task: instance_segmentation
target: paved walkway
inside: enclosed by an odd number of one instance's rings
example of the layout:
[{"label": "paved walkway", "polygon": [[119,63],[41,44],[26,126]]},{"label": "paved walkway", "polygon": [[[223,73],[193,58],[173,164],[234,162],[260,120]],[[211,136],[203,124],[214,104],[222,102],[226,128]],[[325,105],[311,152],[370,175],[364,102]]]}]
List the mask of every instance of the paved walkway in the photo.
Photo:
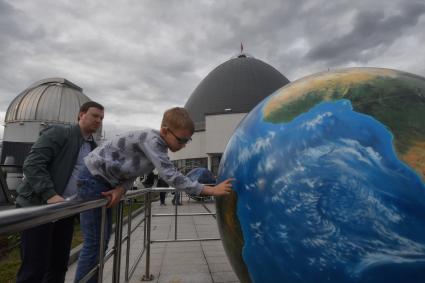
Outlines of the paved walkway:
[{"label": "paved walkway", "polygon": [[[148,282],[173,283],[182,283],[239,282],[231,267],[223,248],[221,241],[200,241],[195,242],[152,243],[151,250],[150,272],[153,276],[153,280]],[[218,238],[219,234],[216,221],[213,216],[180,216],[178,220],[178,238],[182,239],[195,238]],[[152,240],[167,239],[174,239],[174,217],[152,217]],[[184,197],[182,206],[178,206],[178,213],[215,212],[215,206],[213,202],[200,203]],[[143,224],[132,234],[131,244],[130,265],[133,264],[143,246]],[[166,206],[160,206],[158,201],[152,204],[152,214],[165,213],[174,213],[175,208],[171,203],[171,194],[167,195]],[[141,278],[145,273],[145,254],[129,282],[141,282]],[[105,265],[104,282],[111,282],[112,270],[112,257]],[[124,243],[121,262],[121,282],[125,282],[124,275],[126,246]],[[72,264],[67,274],[66,283],[72,283],[76,268],[76,264]],[[137,222],[137,217],[133,222],[133,227]]]}]

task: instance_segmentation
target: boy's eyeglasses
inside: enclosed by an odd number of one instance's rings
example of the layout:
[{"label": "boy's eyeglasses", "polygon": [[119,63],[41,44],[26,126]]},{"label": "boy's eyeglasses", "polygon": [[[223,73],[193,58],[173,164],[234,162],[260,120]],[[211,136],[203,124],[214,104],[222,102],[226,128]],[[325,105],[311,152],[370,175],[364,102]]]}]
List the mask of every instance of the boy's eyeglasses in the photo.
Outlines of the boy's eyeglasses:
[{"label": "boy's eyeglasses", "polygon": [[180,137],[177,137],[179,136],[175,135],[171,129],[167,128],[170,133],[175,137],[178,143],[184,145],[182,144],[186,144],[188,143],[192,140],[189,136],[189,138],[183,137],[184,138]]}]

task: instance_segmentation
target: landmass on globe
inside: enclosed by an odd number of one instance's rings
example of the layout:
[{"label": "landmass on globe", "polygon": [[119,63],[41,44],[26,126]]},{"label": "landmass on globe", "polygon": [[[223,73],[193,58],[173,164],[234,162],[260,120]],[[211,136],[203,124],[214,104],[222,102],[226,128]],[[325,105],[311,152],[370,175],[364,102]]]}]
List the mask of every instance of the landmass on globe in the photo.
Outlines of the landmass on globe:
[{"label": "landmass on globe", "polygon": [[264,107],[264,120],[274,123],[288,122],[302,113],[307,111],[321,101],[332,101],[344,98],[350,100],[355,111],[370,115],[388,127],[394,137],[394,145],[400,158],[412,167],[425,181],[425,111],[423,111],[425,95],[425,82],[423,78],[415,75],[389,69],[375,68],[351,68],[330,72],[318,73],[294,82],[277,91]]}]

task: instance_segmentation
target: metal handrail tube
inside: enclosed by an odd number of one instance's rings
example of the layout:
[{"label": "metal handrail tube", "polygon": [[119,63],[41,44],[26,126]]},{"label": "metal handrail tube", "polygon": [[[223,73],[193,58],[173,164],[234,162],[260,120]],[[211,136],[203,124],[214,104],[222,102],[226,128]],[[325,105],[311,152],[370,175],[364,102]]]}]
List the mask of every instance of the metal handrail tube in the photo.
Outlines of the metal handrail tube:
[{"label": "metal handrail tube", "polygon": [[[216,215],[216,213],[180,213],[176,215],[179,216],[201,216]],[[171,214],[166,213],[162,214],[152,214],[152,217],[166,217],[175,216],[175,214],[173,213]]]},{"label": "metal handrail tube", "polygon": [[146,238],[145,236],[146,242],[146,264],[145,273],[142,278],[143,281],[149,281],[153,279],[153,275],[151,274],[150,273],[150,249],[151,239],[150,241],[151,235],[151,198],[150,200],[151,195],[152,194],[148,193],[146,199],[145,205],[146,209],[145,217],[148,221],[145,221],[146,225]]},{"label": "metal handrail tube", "polygon": [[[146,228],[146,212],[144,217],[137,223],[134,228],[131,228],[132,218],[131,214],[129,214],[129,218],[127,226],[128,230],[127,235],[121,240],[124,241],[122,242],[127,241],[126,261],[125,274],[125,282],[128,282],[133,275],[136,269],[146,250],[146,232],[145,234]],[[144,224],[144,239],[143,248],[139,254],[138,255],[136,259],[130,267],[130,263],[129,259],[130,255],[130,251],[131,235],[143,222]],[[130,205],[132,204],[132,200],[130,198]],[[145,204],[145,208],[146,210],[146,206]]]},{"label": "metal handrail tube", "polygon": [[112,249],[108,250],[107,250],[105,255],[104,258],[104,262],[107,262],[113,255],[114,254],[114,250]]},{"label": "metal handrail tube", "polygon": [[[126,263],[125,272],[126,276],[125,279],[127,283],[133,275],[145,251],[145,243],[144,241],[143,248],[133,263],[131,267],[129,267],[130,262],[129,259],[130,254],[129,253],[131,249],[130,245],[131,241],[131,235],[134,231],[138,229],[142,223],[146,223],[146,220],[144,216],[132,229],[131,225],[132,221],[130,218],[128,221],[128,230],[127,235],[125,235],[122,239],[123,244],[126,240],[127,242]],[[129,214],[129,216],[131,215],[133,214]]]},{"label": "metal handrail tube", "polygon": [[[132,216],[131,212],[128,216],[127,229],[127,235],[122,238],[122,244],[127,240],[127,245],[125,263],[125,281],[128,282],[132,276],[140,260],[144,253],[145,249],[145,245],[143,245],[143,249],[130,269],[130,261],[131,239],[131,235],[139,226],[143,222],[145,222],[145,217],[140,221],[132,230]],[[135,197],[142,195],[146,196],[149,190],[145,189],[139,189],[137,190],[128,191],[123,199],[128,200],[129,202],[130,212],[132,209],[133,201]]]},{"label": "metal handrail tube", "polygon": [[150,189],[142,188],[143,189],[131,190],[127,191],[126,193],[122,198],[122,200],[126,200],[132,198],[133,198],[146,194],[150,191]]},{"label": "metal handrail tube", "polygon": [[122,240],[123,221],[122,223],[123,217],[123,201],[120,201],[116,209],[117,213],[116,214],[116,226],[117,228],[115,232],[115,240],[114,245],[115,251],[113,265],[113,278],[112,282],[114,283],[118,283],[120,280],[120,275],[121,257],[122,243],[121,238]]},{"label": "metal handrail tube", "polygon": [[174,221],[175,227],[174,239],[177,240],[178,229],[177,224],[178,226],[178,202],[182,201],[180,199],[175,201],[175,217]]},{"label": "metal handrail tube", "polygon": [[184,242],[207,241],[214,241],[221,240],[221,238],[197,238],[195,239],[174,239],[166,240],[168,239],[160,240],[151,240],[151,243],[168,242]]},{"label": "metal handrail tube", "polygon": [[[212,215],[216,215],[216,213],[186,213],[178,214],[178,206],[176,202],[175,209],[175,214],[152,214],[151,209],[151,192],[166,192],[175,191],[175,188],[149,188],[148,190],[149,192],[146,197],[145,208],[145,227],[144,236],[146,255],[145,269],[145,273],[140,280],[144,281],[148,281],[153,280],[153,276],[150,272],[150,246],[152,243],[165,242],[181,242],[204,241],[211,241],[222,240],[219,238],[208,238],[186,239],[177,239],[177,217],[179,216]],[[174,225],[175,223],[174,240],[151,240],[151,221],[153,216],[174,216],[175,218]],[[143,251],[141,255],[143,255]]]},{"label": "metal handrail tube", "polygon": [[[78,214],[83,211],[104,206],[109,201],[105,198],[89,201],[77,200],[72,200],[54,204],[18,208],[0,211],[0,234],[9,234],[18,232],[67,217]],[[128,191],[123,198],[125,200],[146,194],[150,190],[144,189],[138,189],[140,190]]]},{"label": "metal handrail tube", "polygon": [[[83,211],[104,206],[109,201],[105,198],[89,201],[75,200],[67,201],[55,204],[19,208],[0,211],[0,234],[16,233],[30,228],[68,217],[79,213]],[[152,188],[150,189],[141,189],[129,191],[123,196],[123,200],[125,200],[147,194],[147,192],[158,192],[163,191],[170,192],[176,190],[173,188]]]},{"label": "metal handrail tube", "polygon": [[[102,212],[101,231],[104,231],[105,223],[106,204],[108,203],[108,199],[104,198],[88,201],[78,200],[71,200],[55,204],[19,208],[0,211],[0,234],[10,234],[19,232],[64,218],[79,214],[81,212],[96,208],[102,208]],[[115,245],[104,257],[104,233],[101,233],[101,238],[99,256],[100,260],[98,265],[91,270],[80,282],[85,282],[97,273],[99,274],[98,278],[98,282],[102,282],[103,265],[116,251]],[[125,200],[134,198],[148,193],[146,189],[140,189],[138,190],[130,191],[125,195],[120,203],[121,205]],[[117,225],[118,229],[123,224],[122,221],[123,215],[122,214],[117,218],[117,222],[121,218],[121,222]],[[120,261],[115,269],[119,269]],[[114,243],[121,243],[120,239]],[[122,231],[119,236],[122,237]]]},{"label": "metal handrail tube", "polygon": [[101,283],[103,279],[104,256],[105,252],[105,233],[104,233],[106,225],[106,208],[104,205],[101,209],[101,228],[99,250],[99,262],[98,267],[99,265],[98,274],[98,283]]},{"label": "metal handrail tube", "polygon": [[[149,213],[148,211],[148,207],[149,206],[145,205],[145,212],[144,221],[145,219],[144,223],[143,240],[143,244],[144,250],[146,249],[147,245],[147,226],[146,215],[150,214]],[[146,196],[145,197],[146,199]]]},{"label": "metal handrail tube", "polygon": [[83,211],[104,206],[109,202],[106,198],[89,201],[73,200],[55,204],[19,208],[0,211],[0,234],[9,234],[18,232],[67,217],[78,214]]},{"label": "metal handrail tube", "polygon": [[97,265],[89,271],[78,283],[85,283],[89,281],[87,280],[89,280],[98,272],[99,266]]},{"label": "metal handrail tube", "polygon": [[[113,273],[112,279],[114,283],[120,281],[121,253],[123,241],[127,241],[127,254],[125,272],[125,281],[128,282],[133,275],[136,268],[142,257],[146,254],[146,269],[144,274],[142,280],[152,280],[153,276],[150,272],[150,244],[156,242],[178,242],[219,240],[219,238],[177,239],[177,217],[182,216],[205,215],[217,215],[214,213],[177,213],[177,205],[175,206],[176,214],[159,214],[153,215],[151,209],[151,193],[156,192],[170,192],[177,190],[174,188],[153,188],[133,190],[127,192],[118,205],[117,212],[115,236],[115,242],[113,247],[109,250],[105,252],[104,245],[105,234],[102,232],[99,254],[99,263],[79,282],[85,282],[94,275],[98,273],[98,282],[102,282],[103,278],[103,268],[105,263],[113,254],[114,258]],[[87,210],[97,208],[102,208],[101,232],[105,231],[106,219],[106,205],[108,201],[105,197],[97,200],[86,201],[78,200],[73,200],[55,204],[13,209],[0,211],[0,234],[14,233],[74,215]],[[175,216],[175,240],[151,240],[151,236],[152,216]],[[145,195],[145,214],[141,221],[137,223],[136,227],[132,228],[132,215],[128,217],[127,235],[123,238],[123,205],[128,199],[131,206],[134,198]],[[144,221],[144,240],[143,248],[133,265],[129,269],[129,254],[131,243],[131,235],[140,225]]]},{"label": "metal handrail tube", "polygon": [[[128,216],[127,229],[127,234],[122,240],[122,242],[126,241],[126,252],[125,275],[125,280],[126,282],[129,281],[129,267],[130,263],[129,260],[130,256],[131,240],[131,235],[132,231],[131,227],[132,221],[132,215],[130,212]],[[133,198],[130,198],[128,206],[129,206],[129,210],[132,211],[133,202]]]},{"label": "metal handrail tube", "polygon": [[143,189],[141,190],[146,190],[148,192],[173,192],[178,191],[175,188],[171,187],[152,187],[154,188],[149,188]]}]

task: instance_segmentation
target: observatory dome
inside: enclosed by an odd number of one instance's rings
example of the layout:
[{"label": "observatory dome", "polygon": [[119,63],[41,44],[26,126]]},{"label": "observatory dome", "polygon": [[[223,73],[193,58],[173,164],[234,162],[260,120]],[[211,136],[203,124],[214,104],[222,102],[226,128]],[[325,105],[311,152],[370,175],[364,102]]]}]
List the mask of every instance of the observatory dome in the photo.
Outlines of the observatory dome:
[{"label": "observatory dome", "polygon": [[[47,78],[34,83],[27,88],[21,93],[10,103],[5,116],[5,123],[1,159],[2,165],[5,161],[6,157],[10,157],[7,161],[11,164],[21,166],[32,145],[37,139],[41,130],[45,129],[48,125],[67,124],[76,124],[80,106],[84,103],[91,100],[82,92],[82,88],[63,78]],[[101,130],[93,136],[97,139],[100,137]]]},{"label": "observatory dome", "polygon": [[251,110],[261,101],[276,90],[289,83],[288,79],[272,66],[262,61],[241,53],[240,55],[225,62],[218,66],[205,77],[195,89],[185,105],[195,123],[195,131],[205,130],[205,114],[232,113],[246,113]]},{"label": "observatory dome", "polygon": [[5,123],[30,121],[38,121],[58,123],[73,123],[77,121],[77,116],[80,106],[84,103],[90,100],[83,92],[81,88],[67,80],[62,78],[48,78],[35,83],[22,92],[12,101],[7,110],[5,118]]}]

